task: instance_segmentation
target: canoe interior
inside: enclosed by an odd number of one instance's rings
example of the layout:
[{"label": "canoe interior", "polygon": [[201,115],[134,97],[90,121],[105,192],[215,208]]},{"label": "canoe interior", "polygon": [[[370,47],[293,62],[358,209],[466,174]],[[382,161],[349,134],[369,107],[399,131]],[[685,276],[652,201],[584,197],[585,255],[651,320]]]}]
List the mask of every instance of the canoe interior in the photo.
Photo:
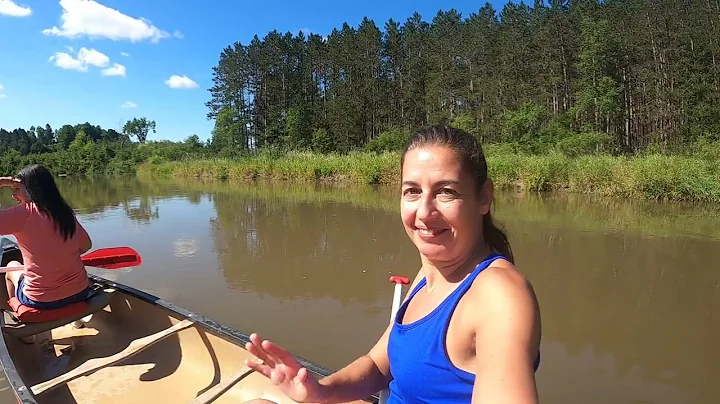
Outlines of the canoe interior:
[{"label": "canoe interior", "polygon": [[[189,403],[197,396],[221,382],[230,378],[244,366],[244,360],[253,357],[242,345],[216,335],[198,323],[158,342],[135,355],[122,361],[39,394],[34,398],[40,403]],[[74,369],[90,359],[108,357],[125,349],[132,341],[161,331],[185,319],[169,310],[118,290],[110,305],[92,315],[83,328],[76,328],[69,324],[38,335],[34,344],[28,344],[3,334],[7,348],[21,378],[28,388]],[[272,390],[272,386],[266,378],[256,373],[251,373],[219,397],[213,403],[239,403],[256,398],[263,397],[280,403],[291,402]]]}]

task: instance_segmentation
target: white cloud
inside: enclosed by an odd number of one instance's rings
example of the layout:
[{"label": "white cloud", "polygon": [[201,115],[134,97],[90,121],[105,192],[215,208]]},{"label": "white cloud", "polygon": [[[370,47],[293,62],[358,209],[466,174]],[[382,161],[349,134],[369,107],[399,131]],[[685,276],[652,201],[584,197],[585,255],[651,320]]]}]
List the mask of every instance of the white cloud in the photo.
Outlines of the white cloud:
[{"label": "white cloud", "polygon": [[110,58],[104,54],[94,49],[90,49],[83,47],[77,52],[77,57],[73,57],[71,54],[63,52],[57,52],[48,59],[54,62],[55,66],[68,70],[73,70],[83,72],[87,72],[90,66],[102,68],[101,73],[104,76],[126,76],[126,67],[118,63],[114,63],[110,67]]},{"label": "white cloud", "polygon": [[129,57],[130,55],[126,52],[121,52],[120,55],[122,56]]},{"label": "white cloud", "polygon": [[0,15],[4,15],[14,17],[26,17],[32,15],[32,8],[25,6],[21,6],[17,4],[12,0],[0,0]]},{"label": "white cloud", "polygon": [[0,94],[0,99],[6,98],[8,96],[5,94]]},{"label": "white cloud", "polygon": [[85,72],[88,70],[88,66],[103,67],[107,66],[111,60],[106,55],[94,49],[88,49],[83,47],[79,50],[76,58],[69,54],[64,52],[57,52],[49,58],[50,61],[54,61],[56,66],[69,70],[75,70]]},{"label": "white cloud", "polygon": [[54,61],[56,66],[68,70],[74,70],[84,72],[86,72],[88,69],[87,65],[83,64],[80,60],[76,59],[71,55],[67,53],[63,52],[57,52],[49,58],[49,61]]},{"label": "white cloud", "polygon": [[83,47],[79,50],[78,55],[78,60],[86,64],[98,67],[104,67],[108,65],[110,61],[109,57],[100,52],[93,49],[88,49]]},{"label": "white cloud", "polygon": [[167,80],[165,80],[165,84],[171,88],[176,89],[193,89],[198,87],[197,83],[185,75],[181,76],[177,75],[173,75]]},{"label": "white cloud", "polygon": [[[170,34],[156,27],[147,19],[130,17],[116,10],[100,4],[93,0],[60,0],[60,6],[64,9],[61,18],[61,28],[55,27],[43,30],[43,34],[73,38],[81,37],[110,39],[114,41],[127,40],[131,42],[139,42],[147,39],[154,43],[162,39],[170,37]],[[173,36],[178,37],[180,33],[176,32]]]},{"label": "white cloud", "polygon": [[118,76],[125,77],[126,75],[126,70],[125,66],[122,65],[117,63],[113,63],[113,66],[108,68],[101,71],[102,76]]},{"label": "white cloud", "polygon": [[0,91],[4,90],[4,87],[1,83],[0,86]]},{"label": "white cloud", "polygon": [[137,106],[136,104],[130,101],[126,101],[119,107],[124,108],[136,108]]}]

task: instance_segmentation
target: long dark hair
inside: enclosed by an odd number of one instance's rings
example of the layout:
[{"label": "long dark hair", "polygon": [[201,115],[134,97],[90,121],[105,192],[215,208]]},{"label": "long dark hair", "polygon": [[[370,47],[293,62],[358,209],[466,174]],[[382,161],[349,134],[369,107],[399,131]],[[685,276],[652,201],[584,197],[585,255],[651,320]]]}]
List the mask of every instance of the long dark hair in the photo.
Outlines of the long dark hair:
[{"label": "long dark hair", "polygon": [[52,174],[47,168],[37,164],[27,166],[20,170],[16,176],[21,182],[25,188],[30,199],[37,207],[42,212],[46,215],[53,221],[55,228],[63,237],[66,240],[74,235],[76,230],[76,224],[74,211],[66,202],[60,193]]},{"label": "long dark hair", "polygon": [[[461,166],[475,177],[478,194],[488,178],[487,164],[482,147],[473,136],[462,130],[448,126],[436,125],[418,129],[410,138],[402,155],[401,162],[401,172],[407,152],[418,147],[430,145],[443,146],[453,150],[461,160]],[[481,224],[485,243],[490,250],[502,255],[514,264],[514,258],[510,244],[504,231],[493,222],[490,212],[483,216]]]}]

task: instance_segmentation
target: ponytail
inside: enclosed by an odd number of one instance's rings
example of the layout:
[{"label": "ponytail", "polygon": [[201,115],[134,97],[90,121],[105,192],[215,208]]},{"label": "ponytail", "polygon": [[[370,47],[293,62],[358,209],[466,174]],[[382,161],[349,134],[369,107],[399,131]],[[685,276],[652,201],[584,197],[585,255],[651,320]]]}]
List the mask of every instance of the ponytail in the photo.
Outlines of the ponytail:
[{"label": "ponytail", "polygon": [[509,261],[514,264],[514,259],[511,247],[506,235],[503,230],[496,226],[493,221],[490,212],[489,212],[483,216],[482,224],[485,243],[490,250],[504,256]]}]

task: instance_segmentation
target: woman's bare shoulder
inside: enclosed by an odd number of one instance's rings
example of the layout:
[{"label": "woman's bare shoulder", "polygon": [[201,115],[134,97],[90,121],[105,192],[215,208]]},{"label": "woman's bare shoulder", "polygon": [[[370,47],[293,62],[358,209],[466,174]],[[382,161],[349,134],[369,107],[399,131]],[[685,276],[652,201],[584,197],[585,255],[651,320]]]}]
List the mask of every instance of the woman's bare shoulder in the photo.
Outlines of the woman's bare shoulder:
[{"label": "woman's bare shoulder", "polygon": [[512,263],[504,259],[498,259],[480,273],[468,292],[469,298],[480,307],[486,308],[481,312],[486,313],[488,317],[502,317],[507,318],[507,316],[526,318],[531,318],[539,314],[537,298],[533,287],[529,279]]}]

